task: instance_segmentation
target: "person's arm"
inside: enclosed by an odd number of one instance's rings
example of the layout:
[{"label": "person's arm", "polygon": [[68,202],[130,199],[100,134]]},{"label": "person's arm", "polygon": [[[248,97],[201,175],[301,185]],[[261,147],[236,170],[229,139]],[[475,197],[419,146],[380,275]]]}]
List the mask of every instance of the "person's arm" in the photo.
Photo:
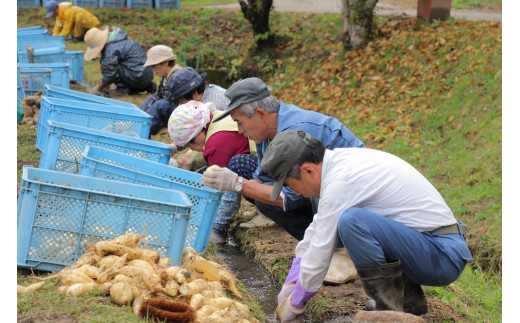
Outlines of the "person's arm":
[{"label": "person's arm", "polygon": [[59,35],[62,29],[63,25],[60,21],[59,17],[56,17],[55,24],[53,30],[53,34],[51,35],[55,36]]},{"label": "person's arm", "polygon": [[262,183],[255,179],[249,180],[243,179],[243,188],[241,194],[252,199],[259,201],[263,203],[269,204],[281,207],[283,207],[283,200],[280,196],[276,201],[270,201],[270,195],[272,191],[273,186]]},{"label": "person's arm", "polygon": [[71,32],[74,22],[74,8],[68,8],[67,10],[66,8],[64,22],[62,29],[58,35],[68,36]]}]

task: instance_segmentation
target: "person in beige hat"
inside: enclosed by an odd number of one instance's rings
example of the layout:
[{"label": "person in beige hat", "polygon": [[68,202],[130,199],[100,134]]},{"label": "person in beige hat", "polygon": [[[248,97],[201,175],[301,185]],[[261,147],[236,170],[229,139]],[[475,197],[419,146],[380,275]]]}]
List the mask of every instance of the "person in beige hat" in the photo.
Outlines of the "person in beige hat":
[{"label": "person in beige hat", "polygon": [[167,126],[168,120],[172,112],[177,106],[174,102],[172,95],[172,89],[168,87],[168,81],[175,71],[181,68],[176,62],[176,54],[174,54],[172,48],[165,45],[157,45],[150,48],[147,52],[147,59],[143,66],[150,66],[155,74],[161,78],[157,92],[149,97],[141,106],[140,109],[152,116],[150,131],[150,136],[158,133],[160,129]]},{"label": "person in beige hat", "polygon": [[152,93],[156,91],[156,85],[153,81],[153,73],[152,68],[148,66],[144,66],[146,59],[146,54],[139,44],[132,40],[127,38],[127,33],[118,27],[113,27],[110,31],[107,26],[102,29],[96,28],[90,29],[85,35],[85,42],[88,46],[84,56],[84,60],[89,61],[100,57],[101,72],[103,76],[100,83],[88,91],[93,94],[99,95],[112,84],[116,84],[115,92],[130,94],[146,91]]}]

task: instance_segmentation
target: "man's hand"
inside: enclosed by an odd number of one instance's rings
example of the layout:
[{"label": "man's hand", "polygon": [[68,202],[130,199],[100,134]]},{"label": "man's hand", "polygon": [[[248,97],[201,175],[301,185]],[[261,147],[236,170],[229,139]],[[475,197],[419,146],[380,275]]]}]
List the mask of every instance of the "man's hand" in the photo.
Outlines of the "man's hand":
[{"label": "man's hand", "polygon": [[292,297],[292,293],[284,299],[282,301],[277,307],[276,312],[277,317],[279,318],[282,323],[289,322],[303,322],[303,314],[306,310],[307,304],[301,308],[297,308],[293,307],[290,303]]},{"label": "man's hand", "polygon": [[278,305],[286,298],[292,293],[295,287],[295,284],[289,283],[291,284],[284,284],[281,289],[281,290],[278,295],[277,298]]},{"label": "man's hand", "polygon": [[227,168],[223,167],[214,167],[212,166],[206,170],[203,174],[202,180],[202,184],[213,188],[222,191],[234,191],[234,186],[238,176],[237,174]]}]

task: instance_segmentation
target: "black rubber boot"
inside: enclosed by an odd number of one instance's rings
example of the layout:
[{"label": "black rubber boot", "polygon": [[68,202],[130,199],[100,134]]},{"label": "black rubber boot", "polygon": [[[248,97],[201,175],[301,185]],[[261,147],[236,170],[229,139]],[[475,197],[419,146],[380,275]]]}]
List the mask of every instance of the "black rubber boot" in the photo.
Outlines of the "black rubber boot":
[{"label": "black rubber boot", "polygon": [[363,287],[367,295],[375,301],[367,302],[366,307],[367,310],[375,310],[379,311],[388,310],[403,312],[404,284],[402,277],[401,265],[399,259],[398,261],[377,266],[367,267],[357,267],[357,272],[361,279]]},{"label": "black rubber boot", "polygon": [[416,315],[422,315],[427,313],[428,309],[427,305],[427,301],[423,291],[421,285],[410,282],[405,281],[404,286],[404,300],[403,302],[404,312],[409,313]]}]

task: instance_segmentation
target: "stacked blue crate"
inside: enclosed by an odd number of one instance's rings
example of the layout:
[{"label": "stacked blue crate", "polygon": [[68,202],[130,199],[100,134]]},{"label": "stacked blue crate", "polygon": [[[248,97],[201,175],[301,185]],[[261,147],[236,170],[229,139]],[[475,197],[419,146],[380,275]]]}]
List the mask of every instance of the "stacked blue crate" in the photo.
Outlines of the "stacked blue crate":
[{"label": "stacked blue crate", "polygon": [[187,227],[192,205],[184,193],[166,189],[151,187],[144,189],[139,185],[124,183],[24,166],[20,187],[17,210],[17,266],[49,271],[58,271],[73,264],[86,252],[85,245],[115,238],[126,233],[146,234],[137,247],[155,250],[161,257],[167,257],[171,259],[170,265],[181,265]]},{"label": "stacked blue crate", "polygon": [[99,5],[100,7],[115,8],[122,8],[127,6],[126,1],[127,0],[99,0]]},{"label": "stacked blue crate", "polygon": [[66,88],[70,88],[69,71],[69,67],[67,63],[18,63],[17,65],[24,91],[28,95],[33,95],[40,91],[44,91],[44,84],[50,84]]},{"label": "stacked blue crate", "polygon": [[153,8],[153,0],[127,0],[127,7],[132,8]]},{"label": "stacked blue crate", "polygon": [[36,147],[42,150],[47,140],[48,127],[47,120],[53,120],[90,128],[124,135],[134,137],[148,139],[152,117],[140,109],[128,108],[70,100],[44,96],[41,99],[37,130]]},{"label": "stacked blue crate", "polygon": [[165,9],[169,8],[180,9],[180,0],[154,0],[155,2],[155,8],[158,9]]},{"label": "stacked blue crate", "polygon": [[36,8],[41,6],[41,0],[17,0],[17,8]]},{"label": "stacked blue crate", "polygon": [[84,74],[83,55],[83,51],[78,50],[76,51],[65,51],[65,57],[66,61],[69,65],[69,77],[71,81],[75,81],[79,83],[84,81]]},{"label": "stacked blue crate", "polygon": [[99,5],[99,1],[97,0],[73,0],[73,5],[85,8],[88,7],[98,7]]},{"label": "stacked blue crate", "polygon": [[23,88],[20,76],[19,70],[17,68],[17,94],[20,99],[26,98],[25,97],[25,92]]},{"label": "stacked blue crate", "polygon": [[203,252],[208,243],[223,192],[201,185],[201,174],[139,158],[134,157],[105,148],[88,145],[83,153],[78,174],[87,176],[143,185],[147,187],[153,186],[185,192],[193,205],[186,237],[186,246],[192,247],[199,253]]},{"label": "stacked blue crate", "polygon": [[42,34],[17,34],[17,51],[26,51],[28,46],[30,46],[34,49],[46,48],[53,47],[61,47],[65,48],[65,36],[54,36]]},{"label": "stacked blue crate", "polygon": [[[33,50],[33,63],[62,63],[66,62],[66,52],[64,47],[50,47],[46,48],[37,48]],[[23,50],[18,52],[19,62],[22,63],[29,63],[29,55],[27,50]]]},{"label": "stacked blue crate", "polygon": [[44,94],[49,97],[53,97],[74,100],[82,102],[89,102],[119,107],[123,107],[130,108],[139,109],[136,105],[128,102],[107,98],[91,94],[73,90],[51,85],[47,84],[45,87]]},{"label": "stacked blue crate", "polygon": [[170,157],[172,148],[168,145],[161,142],[97,130],[52,120],[47,120],[48,128],[47,137],[41,148],[42,153],[40,159],[39,168],[54,170],[70,173],[77,173],[83,152],[87,145],[94,145],[121,152],[131,156],[142,158],[164,164],[168,164]]}]

